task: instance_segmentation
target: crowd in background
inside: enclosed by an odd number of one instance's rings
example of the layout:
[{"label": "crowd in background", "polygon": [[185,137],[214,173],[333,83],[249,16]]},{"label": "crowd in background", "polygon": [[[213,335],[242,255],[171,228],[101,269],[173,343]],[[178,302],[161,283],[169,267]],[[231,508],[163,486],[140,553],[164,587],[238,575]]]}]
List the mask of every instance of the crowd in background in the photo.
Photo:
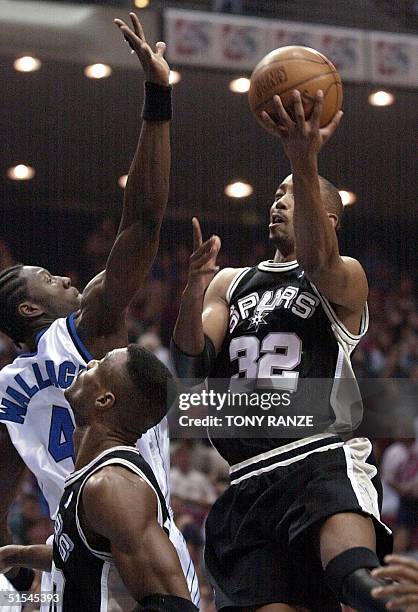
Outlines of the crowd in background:
[{"label": "crowd in background", "polygon": [[[371,412],[378,411],[378,423],[385,423],[384,404],[390,404],[389,420],[391,426],[378,431],[374,445],[384,485],[384,499],[382,517],[394,530],[396,551],[418,556],[418,408],[414,403],[418,388],[418,312],[412,277],[404,270],[399,270],[394,262],[385,261],[377,246],[371,245],[365,253],[357,255],[367,271],[370,287],[369,301],[370,324],[368,333],[359,345],[353,356],[354,369],[361,382],[375,380],[386,388],[388,400],[371,402]],[[202,611],[213,611],[212,594],[203,576],[202,557],[204,541],[204,521],[210,507],[228,485],[228,466],[206,440],[172,440],[171,470],[172,505],[177,523],[185,537],[201,580]],[[181,244],[172,251],[161,251],[146,284],[133,301],[129,316],[129,339],[149,349],[170,368],[168,344],[178,311],[181,294],[187,280],[189,248]],[[10,526],[17,540],[25,544],[44,543],[52,528],[47,506],[32,475],[28,473],[10,514]],[[117,228],[111,219],[107,219],[87,238],[84,249],[84,269],[59,271],[70,276],[74,284],[80,288],[90,278],[104,267]],[[241,262],[236,252],[224,244],[219,259],[219,266],[253,265],[269,257],[268,244],[256,243],[248,251],[248,258]],[[17,349],[5,336],[0,335],[0,368],[15,359]],[[0,238],[0,270],[15,263],[14,256],[5,240]],[[393,422],[393,406],[397,406],[397,418]]]}]

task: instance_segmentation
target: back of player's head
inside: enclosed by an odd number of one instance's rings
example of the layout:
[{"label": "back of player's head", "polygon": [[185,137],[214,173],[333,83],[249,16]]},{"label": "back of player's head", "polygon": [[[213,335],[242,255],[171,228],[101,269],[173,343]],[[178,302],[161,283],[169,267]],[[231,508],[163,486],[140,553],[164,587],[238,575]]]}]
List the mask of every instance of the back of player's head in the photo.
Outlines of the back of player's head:
[{"label": "back of player's head", "polygon": [[136,404],[135,409],[140,411],[141,420],[145,421],[147,429],[156,425],[163,419],[176,396],[176,385],[175,380],[165,365],[150,351],[135,344],[128,345],[128,352],[126,366],[129,378],[136,392]]},{"label": "back of player's head", "polygon": [[328,213],[334,214],[337,220],[336,227],[337,231],[340,227],[344,208],[341,197],[338,190],[331,182],[324,178],[325,177],[320,176],[320,187],[323,200]]},{"label": "back of player's head", "polygon": [[23,343],[25,339],[25,323],[18,311],[19,304],[27,298],[27,282],[21,273],[23,268],[23,264],[18,264],[5,269],[0,272],[0,331],[6,334],[17,344]]}]

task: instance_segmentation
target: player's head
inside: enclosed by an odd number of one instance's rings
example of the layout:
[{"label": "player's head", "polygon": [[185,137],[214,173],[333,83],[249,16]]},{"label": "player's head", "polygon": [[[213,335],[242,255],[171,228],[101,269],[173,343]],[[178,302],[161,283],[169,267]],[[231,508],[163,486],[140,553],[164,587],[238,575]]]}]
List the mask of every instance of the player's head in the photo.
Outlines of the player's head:
[{"label": "player's head", "polygon": [[62,316],[66,316],[79,308],[81,297],[77,289],[71,286],[71,281],[68,277],[53,276],[44,268],[19,264],[8,268],[0,272],[0,330],[8,335],[18,344],[23,343],[33,329],[38,329],[40,325],[48,323]]},{"label": "player's head", "polygon": [[175,398],[176,387],[174,379],[168,370],[150,351],[132,344],[127,348],[112,350],[100,361],[94,360],[90,362],[85,370],[80,373],[69,388],[64,393],[73,409],[77,426],[82,427],[88,425],[103,425],[107,431],[119,434],[122,438],[135,440],[143,433],[160,422],[167,412],[169,406]]},{"label": "player's head", "polygon": [[[294,252],[295,246],[295,241],[293,219],[294,206],[293,185],[292,174],[285,178],[276,191],[274,202],[270,209],[270,213],[269,236],[271,241],[280,252],[284,255],[289,255]],[[321,197],[323,203],[327,211],[330,222],[337,231],[340,227],[343,210],[342,200],[336,187],[325,178],[319,177]]]}]

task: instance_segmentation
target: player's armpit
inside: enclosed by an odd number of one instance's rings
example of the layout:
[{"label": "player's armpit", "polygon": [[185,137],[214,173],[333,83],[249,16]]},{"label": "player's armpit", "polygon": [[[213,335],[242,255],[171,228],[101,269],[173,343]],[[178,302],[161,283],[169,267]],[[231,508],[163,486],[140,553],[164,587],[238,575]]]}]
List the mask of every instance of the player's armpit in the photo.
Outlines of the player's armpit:
[{"label": "player's armpit", "polygon": [[308,273],[308,277],[321,293],[332,303],[345,308],[349,311],[355,313],[361,313],[367,300],[368,292],[368,285],[366,275],[360,263],[356,260],[348,257],[338,255],[335,259],[326,266]]}]

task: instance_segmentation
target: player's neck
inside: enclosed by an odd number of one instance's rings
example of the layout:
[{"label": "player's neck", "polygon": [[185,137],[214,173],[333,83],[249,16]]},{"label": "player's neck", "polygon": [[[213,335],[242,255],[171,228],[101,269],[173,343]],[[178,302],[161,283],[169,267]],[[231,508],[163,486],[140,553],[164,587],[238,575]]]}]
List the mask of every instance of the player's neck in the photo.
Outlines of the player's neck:
[{"label": "player's neck", "polygon": [[91,425],[87,427],[80,443],[76,459],[75,468],[76,470],[80,469],[89,463],[103,452],[116,446],[134,446],[136,441],[131,440],[117,432],[112,432],[102,425]]},{"label": "player's neck", "polygon": [[283,263],[293,261],[297,260],[296,259],[296,254],[293,250],[291,253],[287,254],[283,254],[277,249],[276,248],[275,254],[273,260],[274,263]]},{"label": "player's neck", "polygon": [[35,352],[37,348],[37,342],[39,333],[49,327],[55,320],[51,318],[42,317],[44,318],[40,319],[33,323],[33,325],[26,333],[24,342],[30,352]]}]

